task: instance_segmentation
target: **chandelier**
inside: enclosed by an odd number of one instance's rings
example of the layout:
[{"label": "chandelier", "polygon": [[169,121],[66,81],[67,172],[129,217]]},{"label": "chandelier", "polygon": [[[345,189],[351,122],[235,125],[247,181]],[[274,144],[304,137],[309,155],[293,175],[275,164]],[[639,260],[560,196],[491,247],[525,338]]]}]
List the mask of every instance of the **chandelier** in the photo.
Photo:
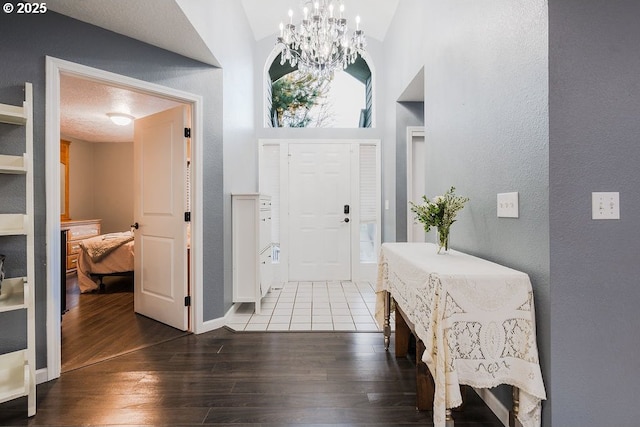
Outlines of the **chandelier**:
[{"label": "chandelier", "polygon": [[335,72],[345,69],[356,61],[358,55],[363,55],[366,44],[364,32],[359,29],[360,17],[356,17],[356,29],[350,37],[348,33],[347,20],[343,18],[344,6],[341,1],[336,12],[334,2],[330,0],[315,0],[312,11],[307,7],[303,8],[304,17],[301,23],[296,27],[293,23],[293,10],[288,10],[289,24],[280,23],[280,35],[277,39],[277,46],[281,47],[281,65],[288,61],[292,67],[298,66],[298,70],[317,78],[331,78]]}]

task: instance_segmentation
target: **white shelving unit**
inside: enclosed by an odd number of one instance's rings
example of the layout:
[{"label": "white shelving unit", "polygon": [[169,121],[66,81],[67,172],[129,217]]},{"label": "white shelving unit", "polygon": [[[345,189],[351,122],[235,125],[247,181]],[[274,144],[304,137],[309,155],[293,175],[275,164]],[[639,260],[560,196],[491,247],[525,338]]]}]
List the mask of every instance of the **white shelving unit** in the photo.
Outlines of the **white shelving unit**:
[{"label": "white shelving unit", "polygon": [[27,334],[27,348],[0,355],[0,403],[28,395],[28,417],[36,414],[35,356],[35,314],[34,275],[35,268],[34,249],[34,205],[33,172],[33,96],[31,83],[25,83],[25,100],[22,106],[0,104],[0,122],[23,126],[25,130],[25,152],[24,156],[0,155],[0,174],[18,174],[25,175],[26,183],[26,211],[22,213],[0,214],[0,253],[2,253],[2,236],[26,236],[26,267],[27,273],[26,277],[8,278],[3,279],[0,297],[0,313],[18,310],[26,310]]},{"label": "white shelving unit", "polygon": [[25,156],[16,156],[0,155],[0,173],[9,174],[26,174],[25,160]]},{"label": "white shelving unit", "polygon": [[255,304],[255,314],[261,314],[261,299],[270,291],[273,275],[272,268],[271,225],[271,197],[259,194],[232,194],[232,247],[233,283],[233,303],[251,302]]}]

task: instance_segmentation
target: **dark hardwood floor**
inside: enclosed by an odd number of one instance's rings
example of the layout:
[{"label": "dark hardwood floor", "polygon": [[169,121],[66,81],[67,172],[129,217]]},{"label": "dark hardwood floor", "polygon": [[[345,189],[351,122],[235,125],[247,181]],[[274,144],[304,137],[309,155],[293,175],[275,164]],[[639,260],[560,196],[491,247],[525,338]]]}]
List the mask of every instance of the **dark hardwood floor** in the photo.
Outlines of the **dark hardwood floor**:
[{"label": "dark hardwood floor", "polygon": [[134,313],[133,300],[133,279],[128,277],[104,277],[105,293],[80,293],[75,273],[67,276],[67,312],[63,315],[61,327],[62,346],[61,351],[62,373],[116,356],[181,336],[186,333],[156,321]]},{"label": "dark hardwood floor", "polygon": [[[415,408],[415,365],[407,358],[396,359],[392,352],[384,352],[382,333],[292,332],[236,332],[223,328],[205,334],[184,336],[65,373],[59,379],[38,385],[38,411],[35,417],[26,418],[26,399],[22,398],[0,405],[0,426],[92,426],[96,425],[135,426],[149,425],[168,426],[222,425],[233,426],[389,426],[432,425],[431,411],[417,412]],[[497,427],[502,425],[471,390],[463,412],[455,412],[456,426]]]}]

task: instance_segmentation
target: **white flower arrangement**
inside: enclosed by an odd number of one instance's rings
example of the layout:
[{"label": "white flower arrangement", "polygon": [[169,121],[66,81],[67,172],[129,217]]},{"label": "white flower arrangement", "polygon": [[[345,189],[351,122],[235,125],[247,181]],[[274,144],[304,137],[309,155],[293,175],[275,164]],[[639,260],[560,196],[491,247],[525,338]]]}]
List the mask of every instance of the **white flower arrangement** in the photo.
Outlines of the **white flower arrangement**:
[{"label": "white flower arrangement", "polygon": [[432,227],[438,228],[439,240],[439,245],[438,254],[443,247],[447,252],[448,248],[448,238],[451,225],[455,222],[457,213],[464,207],[465,203],[469,201],[469,198],[455,195],[455,187],[452,186],[446,193],[435,197],[431,200],[422,195],[423,203],[417,204],[410,202],[411,210],[415,215],[416,221],[422,223],[427,233]]}]

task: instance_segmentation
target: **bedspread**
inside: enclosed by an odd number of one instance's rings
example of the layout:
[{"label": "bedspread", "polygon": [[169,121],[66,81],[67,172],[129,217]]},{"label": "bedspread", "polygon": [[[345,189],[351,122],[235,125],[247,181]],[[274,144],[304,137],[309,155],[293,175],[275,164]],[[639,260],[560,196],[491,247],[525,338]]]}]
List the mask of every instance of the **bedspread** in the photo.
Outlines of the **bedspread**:
[{"label": "bedspread", "polygon": [[[128,240],[111,251],[96,262],[95,263],[84,248],[79,252],[77,268],[78,282],[81,292],[88,292],[98,288],[98,284],[91,278],[90,274],[107,274],[134,271],[134,240]],[[103,236],[99,236],[88,240],[98,239]]]},{"label": "bedspread", "polygon": [[426,350],[421,357],[433,375],[435,384],[434,409],[434,426],[445,426],[445,409],[457,407],[462,403],[459,386],[464,384],[479,388],[490,388],[502,384],[509,384],[520,388],[520,411],[517,417],[525,427],[540,426],[541,401],[546,397],[539,364],[536,339],[533,296],[531,284],[526,274],[491,262],[455,251],[445,255],[438,255],[436,245],[426,243],[384,243],[380,253],[377,287],[378,296],[376,310],[377,321],[382,325],[380,317],[384,310],[384,291],[388,291],[415,327],[416,334],[424,343]]},{"label": "bedspread", "polygon": [[110,253],[122,245],[133,240],[134,236],[132,232],[124,232],[120,233],[113,233],[101,235],[83,240],[80,243],[80,247],[88,254],[92,261],[98,262]]}]

